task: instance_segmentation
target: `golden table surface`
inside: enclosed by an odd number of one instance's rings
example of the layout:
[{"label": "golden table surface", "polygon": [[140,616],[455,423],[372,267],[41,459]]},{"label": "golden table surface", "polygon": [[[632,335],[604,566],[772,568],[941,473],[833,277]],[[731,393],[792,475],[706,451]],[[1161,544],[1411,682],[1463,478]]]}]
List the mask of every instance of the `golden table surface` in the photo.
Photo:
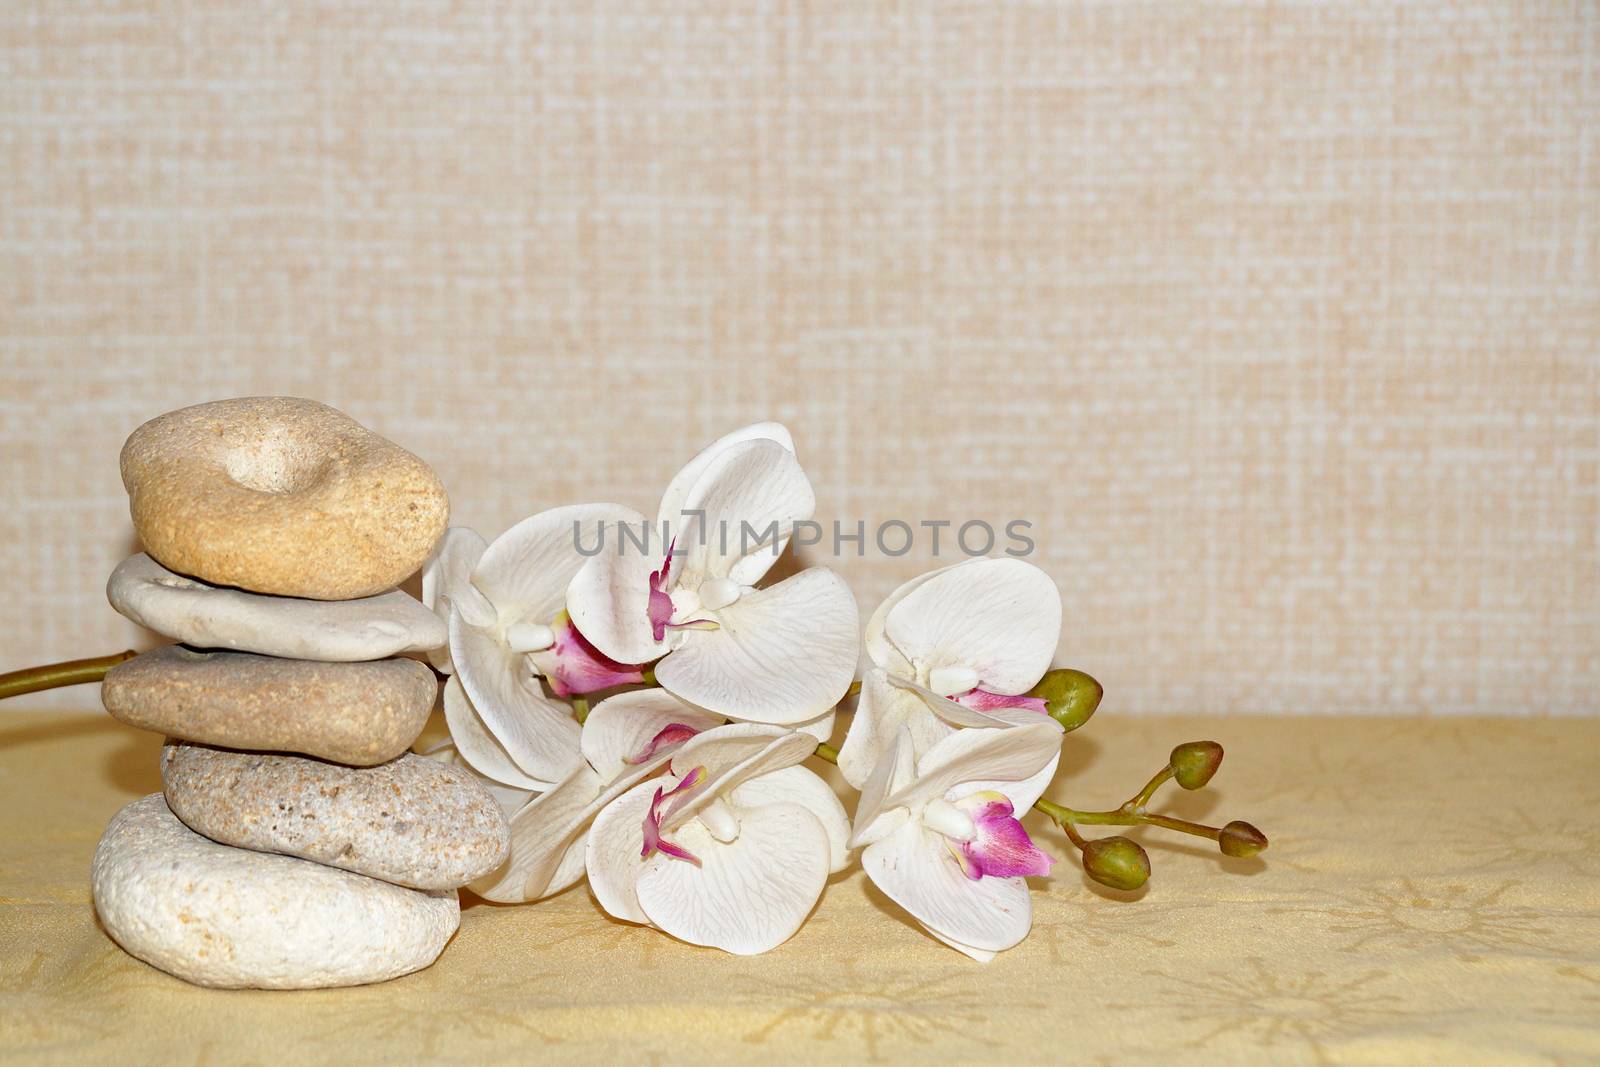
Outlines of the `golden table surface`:
[{"label": "golden table surface", "polygon": [[1034,931],[1025,944],[983,967],[927,938],[853,870],[834,879],[811,920],[790,943],[763,957],[740,959],[606,919],[581,887],[534,906],[468,905],[458,935],[433,968],[381,986],[306,992],[211,991],[190,987],[127,956],[98,929],[88,892],[89,861],[104,825],[121,805],[159,788],[157,739],[95,714],[0,713],[0,1060],[169,1064],[434,1061],[693,1064],[853,1061],[884,1064],[1117,1062],[1571,1064],[1600,1062],[1600,719],[1212,718],[1118,716],[1109,710],[1069,740],[1053,797],[1083,807],[1111,806],[1135,788],[1177,741],[1211,736],[1230,753],[1212,787],[1189,795],[1169,786],[1157,799],[1179,814],[1216,822],[1245,817],[1269,833],[1273,847],[1258,860],[1225,860],[1200,843],[1141,833],[1155,866],[1151,885],[1133,899],[1087,884],[1053,827],[1029,826],[1063,862],[1056,877],[1036,882]]}]

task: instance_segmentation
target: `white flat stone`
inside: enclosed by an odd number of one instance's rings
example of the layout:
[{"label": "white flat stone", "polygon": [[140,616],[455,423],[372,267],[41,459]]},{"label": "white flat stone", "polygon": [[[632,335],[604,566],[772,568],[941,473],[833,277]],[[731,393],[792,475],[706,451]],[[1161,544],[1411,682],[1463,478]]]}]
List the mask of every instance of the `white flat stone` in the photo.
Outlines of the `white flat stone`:
[{"label": "white flat stone", "polygon": [[399,590],[349,601],[322,601],[264,595],[213,586],[171,572],[143,553],[120,563],[108,581],[107,596],[116,611],[147,627],[195,648],[224,648],[297,659],[342,662],[380,659],[408,651],[424,651],[444,645],[448,636],[444,622],[414,598]]},{"label": "white flat stone", "polygon": [[431,893],[409,889],[305,860],[238,849],[214,843],[190,831],[169,810],[161,794],[152,794],[125,807],[113,818],[94,856],[92,875],[94,904],[106,931],[131,955],[196,985],[229,988],[315,988],[380,982],[424,968],[435,960],[460,924],[456,892]]}]

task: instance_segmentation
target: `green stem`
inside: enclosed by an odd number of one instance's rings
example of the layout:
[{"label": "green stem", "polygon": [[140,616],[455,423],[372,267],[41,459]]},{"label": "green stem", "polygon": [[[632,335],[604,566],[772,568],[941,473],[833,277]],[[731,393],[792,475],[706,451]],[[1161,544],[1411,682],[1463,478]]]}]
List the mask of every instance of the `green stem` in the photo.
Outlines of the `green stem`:
[{"label": "green stem", "polygon": [[1123,805],[1124,808],[1143,809],[1161,785],[1174,777],[1174,771],[1170,763],[1148,781],[1141,791]]},{"label": "green stem", "polygon": [[576,721],[581,725],[586,721],[589,713],[589,703],[586,696],[576,695],[571,698],[571,704]]},{"label": "green stem", "polygon": [[98,657],[74,660],[22,669],[0,675],[0,699],[61,687],[100,681],[111,668],[134,657],[136,653],[131,649],[119,653]]},{"label": "green stem", "polygon": [[1127,806],[1109,811],[1081,811],[1040,798],[1033,807],[1052,819],[1076,842],[1080,839],[1068,826],[1095,825],[1112,825],[1121,826],[1150,825],[1215,840],[1219,837],[1220,829],[1167,816],[1142,812]]},{"label": "green stem", "polygon": [[814,753],[817,757],[835,765],[838,763],[838,750],[826,742],[822,742],[817,745]]}]

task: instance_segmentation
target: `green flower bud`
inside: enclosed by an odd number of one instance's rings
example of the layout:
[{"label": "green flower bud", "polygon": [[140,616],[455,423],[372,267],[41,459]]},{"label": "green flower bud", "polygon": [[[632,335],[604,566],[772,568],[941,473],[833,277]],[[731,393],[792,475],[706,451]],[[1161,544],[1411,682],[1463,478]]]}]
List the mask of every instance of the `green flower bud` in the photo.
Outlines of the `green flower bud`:
[{"label": "green flower bud", "polygon": [[1049,670],[1027,695],[1045,700],[1048,713],[1069,733],[1088,721],[1097,708],[1103,696],[1103,688],[1093,677],[1078,670],[1061,668]]},{"label": "green flower bud", "polygon": [[1268,847],[1268,839],[1260,830],[1247,822],[1236,820],[1224,825],[1219,836],[1219,848],[1227,856],[1240,858],[1253,856]]},{"label": "green flower bud", "polygon": [[1136,890],[1147,882],[1151,870],[1148,855],[1142,847],[1126,837],[1117,836],[1090,841],[1083,850],[1083,865],[1090,878],[1103,885],[1120,890]]},{"label": "green flower bud", "polygon": [[1186,790],[1199,789],[1207,784],[1220,766],[1224,753],[1222,746],[1212,741],[1195,741],[1182,744],[1173,749],[1170,758],[1170,763],[1176,782]]}]

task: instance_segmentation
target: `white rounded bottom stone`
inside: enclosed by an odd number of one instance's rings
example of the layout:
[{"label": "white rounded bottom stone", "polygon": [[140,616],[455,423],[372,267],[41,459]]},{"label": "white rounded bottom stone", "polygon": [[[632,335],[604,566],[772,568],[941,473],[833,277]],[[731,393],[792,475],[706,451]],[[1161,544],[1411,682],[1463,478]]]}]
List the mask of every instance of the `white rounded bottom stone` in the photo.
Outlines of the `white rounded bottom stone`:
[{"label": "white rounded bottom stone", "polygon": [[122,808],[109,825],[94,856],[92,879],[94,904],[106,931],[131,955],[196,985],[229,988],[316,988],[380,982],[421,969],[434,962],[459,925],[457,893],[412,890],[309,861],[222,846],[190,831],[171,813],[161,794],[153,794]]}]

